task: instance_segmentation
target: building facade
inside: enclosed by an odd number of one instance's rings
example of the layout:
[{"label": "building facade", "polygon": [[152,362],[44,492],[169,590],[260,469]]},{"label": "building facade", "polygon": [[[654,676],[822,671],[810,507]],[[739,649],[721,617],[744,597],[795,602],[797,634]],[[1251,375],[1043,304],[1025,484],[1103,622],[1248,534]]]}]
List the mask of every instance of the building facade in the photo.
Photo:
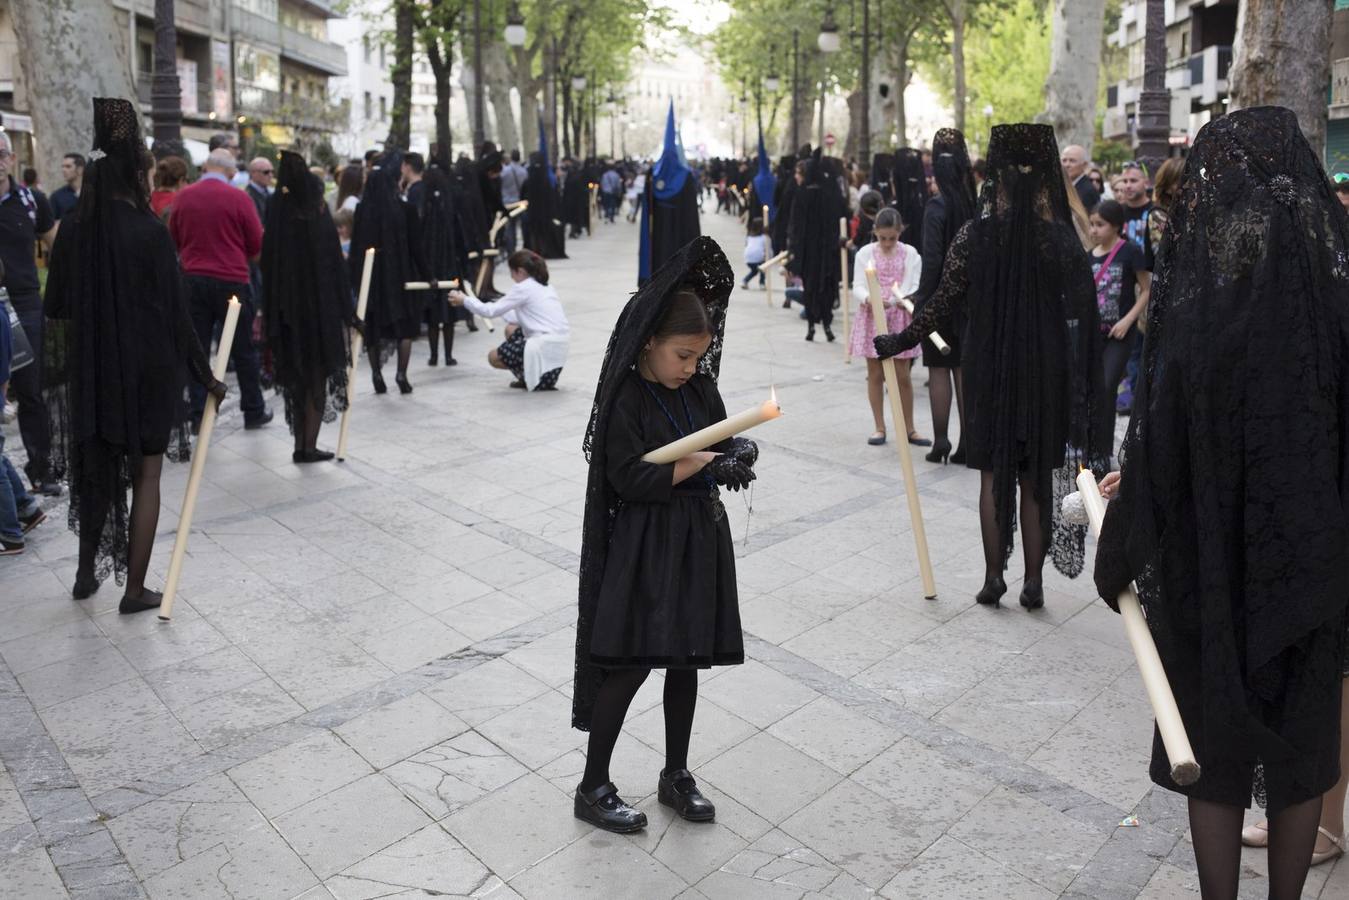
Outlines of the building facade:
[{"label": "building facade", "polygon": [[1325,161],[1327,171],[1332,174],[1349,173],[1349,0],[1336,0],[1332,23],[1332,78],[1329,101]]},{"label": "building facade", "polygon": [[[1165,0],[1166,53],[1166,84],[1171,96],[1171,144],[1186,147],[1203,125],[1227,110],[1228,78],[1237,26],[1239,0]],[[1105,139],[1134,139],[1137,121],[1137,104],[1143,85],[1146,0],[1125,0],[1116,32],[1107,35],[1108,44],[1123,49],[1127,58],[1126,79],[1108,86],[1102,132]]]}]

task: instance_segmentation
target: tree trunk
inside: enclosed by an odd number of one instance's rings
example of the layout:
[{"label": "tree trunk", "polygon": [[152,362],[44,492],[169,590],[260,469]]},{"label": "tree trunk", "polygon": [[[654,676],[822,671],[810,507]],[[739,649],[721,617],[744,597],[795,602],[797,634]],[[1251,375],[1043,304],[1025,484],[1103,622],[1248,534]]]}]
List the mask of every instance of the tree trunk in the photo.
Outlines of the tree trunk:
[{"label": "tree trunk", "polygon": [[1105,0],[1053,0],[1051,57],[1049,74],[1045,87],[1045,108],[1038,120],[1053,125],[1060,146],[1081,145],[1090,153],[1095,130],[1095,118],[1105,7]]},{"label": "tree trunk", "polygon": [[849,126],[842,154],[844,158],[856,158],[860,151],[862,124],[862,112],[864,104],[870,99],[858,90],[850,93],[847,97],[847,103],[849,118]]},{"label": "tree trunk", "polygon": [[125,23],[120,24],[111,3],[89,3],[85,0],[10,0],[9,7],[14,25],[25,98],[18,106],[26,106],[34,121],[36,153],[35,166],[53,180],[59,172],[63,153],[87,151],[92,142],[92,96],[136,98],[128,50],[128,29]]},{"label": "tree trunk", "polygon": [[[507,155],[512,148],[522,149],[520,131],[511,102],[511,92],[512,82],[504,45],[496,40],[484,46],[483,68],[489,99],[492,105],[496,127],[495,136],[500,149]],[[529,107],[522,89],[521,96],[522,116]]]},{"label": "tree trunk", "polygon": [[1293,110],[1308,141],[1319,158],[1324,156],[1327,122],[1327,87],[1330,82],[1330,60],[1332,5],[1329,0],[1241,0],[1234,58],[1229,77],[1231,92],[1229,110],[1265,105],[1281,105]]},{"label": "tree trunk", "polygon": [[[155,0],[155,38],[153,54],[153,75],[151,96],[154,140],[157,156],[182,151],[181,138],[182,108],[181,88],[176,65],[176,34],[174,0]],[[195,91],[195,84],[190,87]]]},{"label": "tree trunk", "polygon": [[825,117],[826,113],[827,95],[827,84],[822,74],[819,84],[819,90],[818,101],[819,105],[818,126],[818,146],[823,147],[825,143],[826,127]]},{"label": "tree trunk", "polygon": [[964,133],[966,126],[966,97],[967,89],[966,70],[964,54],[965,30],[967,18],[967,0],[946,0],[945,4],[952,26],[951,52],[952,50],[954,107],[955,128]]},{"label": "tree trunk", "polygon": [[410,143],[410,126],[412,99],[412,63],[416,14],[415,0],[394,0],[395,24],[393,64],[390,69],[390,79],[393,89],[393,101],[390,119],[390,130],[385,142],[385,149],[408,150]]},{"label": "tree trunk", "polygon": [[436,134],[434,160],[447,170],[453,161],[450,110],[452,94],[452,81],[451,77],[452,61],[452,43],[435,38],[426,40],[428,58],[435,80],[436,99],[435,114],[435,124]]}]

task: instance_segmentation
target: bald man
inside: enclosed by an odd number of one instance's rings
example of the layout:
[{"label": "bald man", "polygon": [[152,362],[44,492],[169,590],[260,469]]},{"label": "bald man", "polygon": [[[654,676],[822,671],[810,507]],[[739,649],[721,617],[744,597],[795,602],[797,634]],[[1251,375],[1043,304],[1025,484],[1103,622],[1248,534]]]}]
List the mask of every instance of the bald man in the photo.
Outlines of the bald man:
[{"label": "bald man", "polygon": [[1067,145],[1061,152],[1061,165],[1077,192],[1085,208],[1089,212],[1099,203],[1100,197],[1087,173],[1090,167],[1090,161],[1085,148],[1078,145]]},{"label": "bald man", "polygon": [[245,189],[256,208],[260,222],[266,223],[266,214],[274,179],[274,168],[271,161],[263,157],[253,158],[248,167],[249,181]]}]

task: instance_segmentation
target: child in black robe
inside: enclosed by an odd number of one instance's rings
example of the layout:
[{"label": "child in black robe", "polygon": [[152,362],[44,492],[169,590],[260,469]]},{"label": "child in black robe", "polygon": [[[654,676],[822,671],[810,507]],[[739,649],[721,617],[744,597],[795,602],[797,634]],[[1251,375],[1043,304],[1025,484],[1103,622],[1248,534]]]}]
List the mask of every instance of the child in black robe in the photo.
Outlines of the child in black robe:
[{"label": "child in black robe", "polygon": [[727,302],[734,283],[734,272],[716,242],[702,236],[682,249],[635,294],[622,313],[609,344],[584,445],[590,464],[582,548],[573,726],[591,732],[585,772],[574,799],[574,815],[608,831],[631,832],[645,827],[646,815],[624,803],[609,779],[609,761],[629,704],[652,668],[665,668],[666,764],[658,779],[658,799],[689,821],[711,821],[716,809],[699,791],[686,763],[700,668],[741,663],[744,655],[735,580],[733,545],[717,486],[739,489],[751,482],[758,448],[750,441],[736,437],[666,465],[642,461],[642,455],[727,417],[716,386]]}]

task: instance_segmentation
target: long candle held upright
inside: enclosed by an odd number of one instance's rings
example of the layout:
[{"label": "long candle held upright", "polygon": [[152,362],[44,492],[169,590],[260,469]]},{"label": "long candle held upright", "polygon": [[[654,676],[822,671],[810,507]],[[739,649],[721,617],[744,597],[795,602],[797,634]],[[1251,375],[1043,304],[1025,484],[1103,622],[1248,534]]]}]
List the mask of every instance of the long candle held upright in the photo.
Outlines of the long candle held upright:
[{"label": "long candle held upright", "polygon": [[[1118,598],[1118,605],[1142,678],[1171,767],[1171,778],[1179,785],[1189,785],[1198,780],[1201,770],[1195,756],[1163,666],[1135,589],[1131,583]],[[1076,484],[1093,534],[1099,538],[1105,513],[1105,505],[1093,473],[1084,467],[1077,477]]]},{"label": "long candle held upright", "polygon": [[[354,400],[354,382],[356,367],[362,348],[363,340],[361,333],[357,332],[351,335],[351,360],[349,364],[347,384],[348,394],[347,408],[343,411],[339,428],[339,437],[336,455],[337,461],[344,461],[346,457],[346,448],[352,404]],[[364,321],[373,269],[374,257],[377,248],[371,247],[366,250],[356,312],[357,318]]]},{"label": "long candle held upright", "polygon": [[846,245],[848,238],[847,218],[841,217],[839,221],[840,243],[840,262],[841,266],[839,288],[839,304],[842,312],[843,322],[843,343],[845,362],[851,363],[850,318],[849,308],[850,302],[847,289],[848,277],[848,253]]},{"label": "long candle held upright", "polygon": [[750,429],[764,422],[780,417],[782,413],[774,389],[767,401],[647,453],[642,457],[643,461],[661,464],[671,463]]}]

